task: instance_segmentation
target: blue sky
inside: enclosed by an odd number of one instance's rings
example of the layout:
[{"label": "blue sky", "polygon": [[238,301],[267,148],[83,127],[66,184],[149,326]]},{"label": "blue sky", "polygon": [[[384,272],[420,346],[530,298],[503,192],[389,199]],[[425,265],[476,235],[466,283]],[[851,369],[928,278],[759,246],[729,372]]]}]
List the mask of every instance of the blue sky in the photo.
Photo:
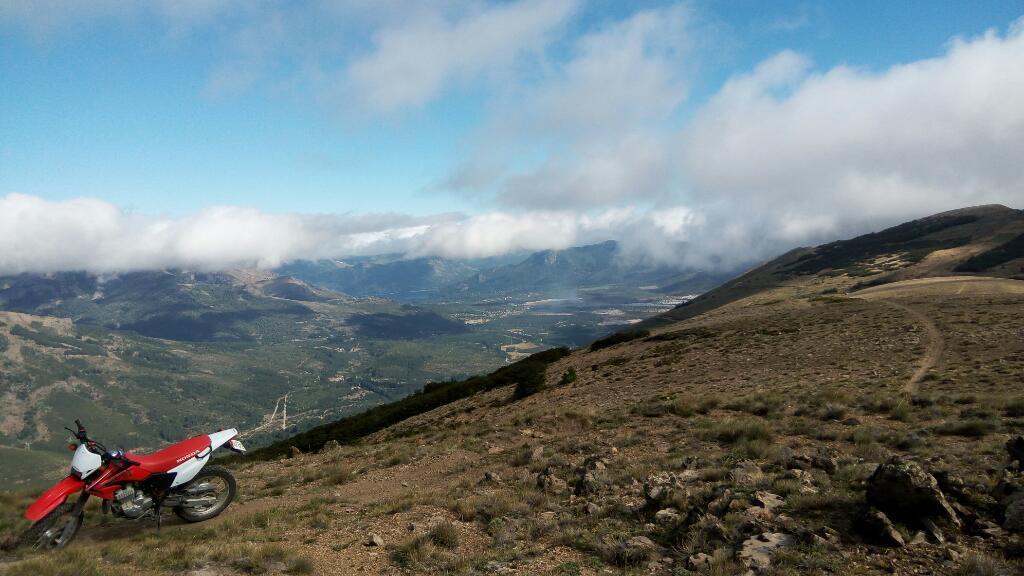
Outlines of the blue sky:
[{"label": "blue sky", "polygon": [[[218,204],[273,215],[328,214],[348,217],[392,212],[410,226],[433,226],[432,215],[455,213],[463,232],[469,217],[574,218],[569,234],[551,234],[552,245],[627,234],[654,210],[679,215],[692,230],[735,214],[741,242],[754,242],[758,228],[792,229],[768,245],[822,238],[893,219],[976,200],[996,200],[1020,181],[1020,173],[1003,165],[983,167],[1002,176],[983,192],[924,170],[925,157],[875,170],[905,152],[896,150],[868,169],[840,161],[808,197],[773,192],[772,168],[735,183],[729,171],[710,173],[702,150],[730,145],[764,133],[731,135],[737,120],[763,109],[780,118],[812,118],[794,109],[814,99],[816,85],[847,82],[866,95],[865,117],[895,116],[911,97],[884,100],[909,77],[928,76],[938,84],[955,71],[952,38],[962,38],[975,61],[1013,62],[997,53],[1015,51],[1023,2],[618,2],[611,1],[407,2],[239,3],[229,0],[189,3],[48,0],[40,3],[0,2],[0,196],[15,194],[46,202],[41,210],[67,209],[63,203],[79,197],[110,204],[122,214],[180,221]],[[750,182],[770,181],[761,196],[793,203],[769,221],[750,221]],[[904,203],[856,206],[846,221],[828,215],[851,204],[827,198],[882,198],[881,182],[911,191]],[[1015,99],[1019,85],[983,78],[986,97],[1004,103]],[[1005,111],[1012,137],[987,132],[985,144],[1018,145],[1016,108]],[[679,245],[653,246],[661,240],[636,240],[654,258],[677,252]],[[492,250],[532,248],[537,243],[498,240]],[[955,154],[959,147],[980,145],[967,139],[927,155]],[[743,85],[750,92],[740,100],[726,94],[728,85]],[[673,242],[694,242],[675,222]],[[423,252],[461,253],[448,247],[418,246]],[[943,101],[932,108],[962,109],[963,103]],[[899,76],[905,66],[920,66],[925,72]],[[859,178],[871,180],[855,193],[847,189]],[[930,72],[929,60],[938,60],[946,71]],[[608,218],[633,224],[601,228]],[[839,147],[830,158],[860,153]],[[836,108],[836,118],[862,112]],[[351,236],[348,220],[336,233]],[[987,49],[986,30],[998,46]],[[963,121],[988,126],[983,117]],[[749,163],[734,156],[732,167]]]}]

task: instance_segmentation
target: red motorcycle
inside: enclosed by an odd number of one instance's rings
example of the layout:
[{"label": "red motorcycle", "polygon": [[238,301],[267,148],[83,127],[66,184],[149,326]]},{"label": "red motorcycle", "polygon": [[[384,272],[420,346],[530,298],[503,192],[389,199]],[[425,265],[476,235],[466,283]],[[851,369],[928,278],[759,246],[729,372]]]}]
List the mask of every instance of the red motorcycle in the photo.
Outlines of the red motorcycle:
[{"label": "red motorcycle", "polygon": [[[236,481],[227,469],[217,466],[206,467],[214,450],[226,444],[232,451],[242,453],[246,450],[237,438],[237,430],[230,429],[187,439],[151,454],[134,454],[129,452],[109,451],[100,443],[88,437],[85,427],[76,419],[77,432],[66,427],[76,438],[69,476],[42,494],[25,512],[25,517],[34,523],[22,538],[25,544],[42,549],[63,548],[74,538],[83,522],[85,504],[91,495],[103,499],[103,512],[134,520],[154,515],[159,528],[162,508],[170,508],[181,518],[190,522],[198,522],[218,516],[231,502],[236,494]],[[81,492],[74,503],[68,501],[70,495]]]}]

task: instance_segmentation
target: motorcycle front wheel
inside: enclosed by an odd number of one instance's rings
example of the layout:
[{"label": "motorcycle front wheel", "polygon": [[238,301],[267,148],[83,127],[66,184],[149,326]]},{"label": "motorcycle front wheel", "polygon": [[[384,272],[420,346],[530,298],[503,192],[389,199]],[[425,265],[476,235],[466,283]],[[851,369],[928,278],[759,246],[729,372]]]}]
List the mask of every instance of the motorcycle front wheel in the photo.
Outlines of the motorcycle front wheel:
[{"label": "motorcycle front wheel", "polygon": [[174,508],[174,513],[187,522],[198,522],[210,519],[220,514],[231,502],[234,498],[236,493],[236,482],[234,477],[227,469],[217,466],[209,466],[201,471],[195,478],[181,489],[185,493],[182,504]]},{"label": "motorcycle front wheel", "polygon": [[54,550],[63,548],[69,544],[77,533],[83,522],[84,514],[81,506],[70,503],[64,503],[56,508],[41,520],[32,525],[22,538],[22,544],[41,550]]}]

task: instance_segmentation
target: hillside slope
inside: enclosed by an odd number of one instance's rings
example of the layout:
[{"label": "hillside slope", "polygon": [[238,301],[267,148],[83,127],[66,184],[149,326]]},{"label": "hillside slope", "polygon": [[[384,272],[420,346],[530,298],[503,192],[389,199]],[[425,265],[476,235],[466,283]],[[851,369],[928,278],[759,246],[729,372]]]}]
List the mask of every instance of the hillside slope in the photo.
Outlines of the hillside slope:
[{"label": "hillside slope", "polygon": [[[489,389],[404,420],[355,443],[271,461],[234,462],[243,500],[212,524],[186,525],[170,522],[160,533],[139,524],[87,525],[76,547],[49,557],[14,551],[7,560],[8,574],[40,576],[78,571],[108,574],[194,573],[199,574],[690,574],[1021,574],[1024,474],[1016,463],[1022,449],[1006,442],[1024,432],[1024,280],[961,276],[902,280],[840,294],[857,281],[840,275],[823,275],[801,286],[773,286],[682,321],[665,323],[647,336],[594,351],[579,350],[546,366],[544,389],[518,399],[513,385]],[[10,495],[0,526],[13,526],[10,513],[26,496]],[[791,255],[790,266],[808,252]]]},{"label": "hillside slope", "polygon": [[707,311],[769,289],[799,288],[822,283],[825,278],[829,288],[844,291],[857,287],[918,278],[966,274],[1024,279],[1024,211],[997,205],[988,205],[945,212],[909,222],[881,231],[812,248],[795,249],[728,282],[675,309],[645,321],[644,326],[656,326],[693,317]]}]

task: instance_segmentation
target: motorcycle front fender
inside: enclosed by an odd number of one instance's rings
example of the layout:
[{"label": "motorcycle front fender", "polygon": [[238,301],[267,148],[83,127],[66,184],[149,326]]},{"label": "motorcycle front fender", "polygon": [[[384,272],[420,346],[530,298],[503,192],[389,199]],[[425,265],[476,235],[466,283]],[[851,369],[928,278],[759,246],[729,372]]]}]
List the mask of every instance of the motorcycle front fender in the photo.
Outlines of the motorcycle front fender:
[{"label": "motorcycle front fender", "polygon": [[36,522],[42,519],[53,510],[66,501],[69,495],[73,494],[82,490],[85,482],[72,476],[68,476],[60,482],[45,492],[34,502],[26,509],[25,518],[32,522]]}]

